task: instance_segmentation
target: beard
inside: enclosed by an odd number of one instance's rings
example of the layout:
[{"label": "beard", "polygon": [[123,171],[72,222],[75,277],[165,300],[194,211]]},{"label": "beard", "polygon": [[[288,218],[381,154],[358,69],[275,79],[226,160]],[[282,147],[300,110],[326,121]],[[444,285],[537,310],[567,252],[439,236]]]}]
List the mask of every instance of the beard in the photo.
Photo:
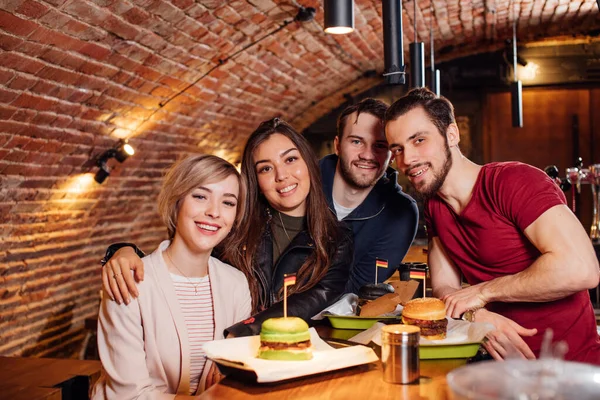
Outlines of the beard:
[{"label": "beard", "polygon": [[[424,185],[420,188],[414,187],[417,193],[419,198],[423,200],[427,200],[433,198],[443,185],[452,165],[452,161],[451,152],[447,142],[445,142],[445,159],[441,169],[433,174],[433,181],[428,185]],[[431,164],[427,163],[430,169],[432,168]]]},{"label": "beard", "polygon": [[364,177],[353,173],[352,168],[351,162],[348,162],[341,157],[339,157],[340,172],[342,177],[347,183],[355,188],[360,189],[365,189],[374,186],[377,182],[383,175],[385,171],[378,162],[372,160],[371,164],[375,167],[379,169],[376,174],[373,178]]}]

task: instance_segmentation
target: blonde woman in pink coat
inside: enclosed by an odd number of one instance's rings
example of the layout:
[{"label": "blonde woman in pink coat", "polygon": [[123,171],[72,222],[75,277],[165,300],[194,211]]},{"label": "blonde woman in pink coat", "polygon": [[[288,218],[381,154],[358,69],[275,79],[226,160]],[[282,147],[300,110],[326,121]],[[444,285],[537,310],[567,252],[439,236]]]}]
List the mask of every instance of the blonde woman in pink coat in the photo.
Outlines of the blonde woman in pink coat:
[{"label": "blonde woman in pink coat", "polygon": [[[162,242],[154,252],[143,259],[145,278],[138,286],[139,296],[128,305],[121,305],[104,296],[99,312],[98,339],[99,351],[104,371],[92,394],[92,399],[183,399],[201,393],[212,375],[212,362],[206,358],[200,346],[207,341],[222,338],[224,329],[250,316],[251,299],[247,281],[242,272],[210,256],[213,249],[222,242],[236,225],[245,194],[239,174],[231,164],[210,154],[189,157],[175,164],[166,175],[158,201],[159,212],[168,229],[169,239]],[[123,279],[116,274],[108,279]]]}]

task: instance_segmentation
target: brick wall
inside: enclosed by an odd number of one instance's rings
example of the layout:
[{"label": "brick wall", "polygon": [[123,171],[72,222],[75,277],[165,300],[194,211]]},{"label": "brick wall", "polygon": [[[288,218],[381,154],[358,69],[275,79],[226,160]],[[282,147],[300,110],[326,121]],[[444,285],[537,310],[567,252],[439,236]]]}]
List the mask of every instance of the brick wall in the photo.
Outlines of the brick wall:
[{"label": "brick wall", "polygon": [[[303,0],[298,3],[318,8],[316,22],[292,23],[253,46],[247,47],[295,16],[294,2],[269,0],[227,1],[157,0],[0,0],[0,355],[76,356],[85,333],[82,321],[96,313],[100,283],[98,262],[107,243],[128,239],[151,251],[165,235],[155,213],[155,200],[163,169],[184,154],[201,151],[238,161],[246,137],[260,121],[279,114],[301,129],[343,102],[343,93],[362,91],[379,82],[378,78],[364,77],[365,71],[384,69],[380,1],[356,0],[356,33],[344,36],[323,35],[321,1]],[[442,49],[440,60],[499,47],[510,33],[508,1],[433,1],[436,19],[434,26],[437,49]],[[600,26],[595,1],[517,1],[520,37],[525,41],[564,35],[583,35]],[[129,138],[138,153],[116,168],[104,185],[95,184],[86,173],[90,171],[90,159],[113,145],[118,138]],[[427,41],[430,1],[419,1],[417,14],[420,39]],[[412,40],[413,2],[404,2],[405,42]]]}]

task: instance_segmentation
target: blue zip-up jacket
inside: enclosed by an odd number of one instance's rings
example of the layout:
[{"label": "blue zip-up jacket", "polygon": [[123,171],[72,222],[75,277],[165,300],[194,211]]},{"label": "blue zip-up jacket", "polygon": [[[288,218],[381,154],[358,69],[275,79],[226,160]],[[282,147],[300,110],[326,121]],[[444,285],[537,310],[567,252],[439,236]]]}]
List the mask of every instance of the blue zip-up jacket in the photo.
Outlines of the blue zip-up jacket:
[{"label": "blue zip-up jacket", "polygon": [[[383,177],[378,181],[364,201],[347,216],[342,220],[353,230],[354,240],[354,261],[346,288],[346,292],[358,293],[359,288],[368,283],[375,283],[375,266],[376,258],[388,260],[388,268],[379,268],[378,275],[378,282],[382,282],[390,278],[404,258],[416,234],[418,221],[418,210],[415,200],[403,192],[397,181],[397,171],[389,167]],[[330,209],[335,213],[332,196],[333,182],[338,159],[337,155],[332,154],[323,158],[320,162],[323,187]]]}]

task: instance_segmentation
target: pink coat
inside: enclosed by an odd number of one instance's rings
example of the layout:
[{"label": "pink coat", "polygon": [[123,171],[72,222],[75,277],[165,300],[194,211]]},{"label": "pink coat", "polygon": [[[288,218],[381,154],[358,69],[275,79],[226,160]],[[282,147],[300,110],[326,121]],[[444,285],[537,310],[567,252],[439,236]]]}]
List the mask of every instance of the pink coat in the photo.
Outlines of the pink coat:
[{"label": "pink coat", "polygon": [[[103,368],[102,375],[93,390],[92,399],[173,399],[175,394],[189,395],[190,353],[186,326],[169,272],[161,254],[168,246],[170,241],[163,241],[153,253],[144,258],[145,280],[138,285],[140,295],[128,305],[120,305],[105,296],[100,307],[98,329],[98,346]],[[251,316],[251,299],[247,281],[243,273],[229,265],[211,257],[209,261],[209,273],[213,299],[215,331],[213,339],[222,339],[224,329]],[[213,362],[207,360],[197,393],[201,393],[204,389],[208,372]]]}]

